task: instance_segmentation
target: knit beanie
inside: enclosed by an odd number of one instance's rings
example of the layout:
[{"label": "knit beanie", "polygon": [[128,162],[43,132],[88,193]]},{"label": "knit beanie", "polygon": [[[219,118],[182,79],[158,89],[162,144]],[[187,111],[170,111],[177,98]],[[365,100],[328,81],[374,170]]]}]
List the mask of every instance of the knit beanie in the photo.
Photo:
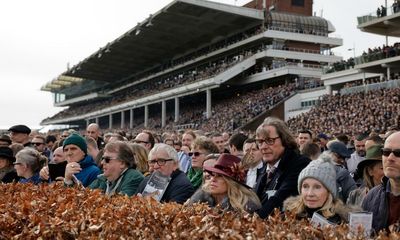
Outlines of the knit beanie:
[{"label": "knit beanie", "polygon": [[336,177],[336,173],[331,156],[327,153],[322,153],[317,160],[311,161],[309,165],[300,172],[298,179],[298,188],[299,194],[301,191],[301,186],[303,181],[307,178],[313,178],[317,180],[323,184],[328,190],[332,195],[335,200],[337,197]]},{"label": "knit beanie", "polygon": [[74,133],[75,134],[72,134],[64,140],[63,144],[63,148],[64,150],[65,146],[72,144],[78,146],[86,155],[87,153],[87,145],[85,139],[79,135]]}]

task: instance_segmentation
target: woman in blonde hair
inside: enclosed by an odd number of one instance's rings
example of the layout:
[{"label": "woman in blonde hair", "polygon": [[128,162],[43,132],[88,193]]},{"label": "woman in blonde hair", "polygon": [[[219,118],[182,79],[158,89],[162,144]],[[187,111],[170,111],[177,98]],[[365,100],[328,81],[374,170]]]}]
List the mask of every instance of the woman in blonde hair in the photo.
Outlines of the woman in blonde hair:
[{"label": "woman in blonde hair", "polygon": [[18,181],[21,183],[30,183],[37,184],[41,182],[39,175],[39,171],[41,167],[45,165],[48,159],[42,155],[36,150],[32,148],[25,148],[18,152],[16,156],[16,160],[14,164],[17,174],[17,175],[22,178]]},{"label": "woman in blonde hair", "polygon": [[148,152],[146,148],[139,144],[134,143],[130,143],[129,145],[135,155],[136,165],[136,169],[141,172],[144,176],[146,176],[150,174],[148,162]]},{"label": "woman in blonde hair", "polygon": [[257,196],[245,183],[246,173],[239,168],[240,159],[238,157],[228,154],[221,154],[214,166],[205,166],[204,170],[210,175],[210,179],[196,192],[188,202],[189,204],[199,202],[207,203],[210,207],[219,206],[224,209],[229,210],[244,211],[252,213],[260,208],[261,204]]},{"label": "woman in blonde hair", "polygon": [[296,197],[291,197],[284,201],[284,209],[295,213],[297,218],[312,218],[314,213],[318,213],[332,223],[337,224],[348,221],[348,213],[350,212],[350,208],[344,205],[342,201],[337,197],[336,172],[330,155],[323,153],[318,159],[313,161],[305,168],[300,172],[298,179],[298,190],[300,195]]}]

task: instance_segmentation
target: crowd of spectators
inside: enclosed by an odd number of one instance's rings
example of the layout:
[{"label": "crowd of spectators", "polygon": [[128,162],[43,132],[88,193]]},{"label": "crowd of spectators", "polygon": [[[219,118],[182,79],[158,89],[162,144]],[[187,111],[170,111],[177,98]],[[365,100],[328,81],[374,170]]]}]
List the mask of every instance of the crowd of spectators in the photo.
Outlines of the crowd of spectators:
[{"label": "crowd of spectators", "polygon": [[373,91],[342,95],[327,95],[322,98],[319,105],[316,106],[309,111],[289,120],[288,124],[292,130],[299,129],[309,129],[314,132],[322,132],[334,134],[345,134],[354,135],[358,133],[367,132],[374,130],[378,132],[386,131],[391,126],[398,126],[400,118],[400,102],[399,97],[400,91],[399,87],[394,89],[382,89]]},{"label": "crowd of spectators", "polygon": [[396,42],[391,46],[387,46],[383,45],[382,47],[376,47],[372,49],[370,47],[367,52],[365,51],[363,52],[361,57],[357,58],[356,63],[356,64],[360,64],[378,60],[382,59],[387,58],[395,57],[400,55],[400,42]]}]

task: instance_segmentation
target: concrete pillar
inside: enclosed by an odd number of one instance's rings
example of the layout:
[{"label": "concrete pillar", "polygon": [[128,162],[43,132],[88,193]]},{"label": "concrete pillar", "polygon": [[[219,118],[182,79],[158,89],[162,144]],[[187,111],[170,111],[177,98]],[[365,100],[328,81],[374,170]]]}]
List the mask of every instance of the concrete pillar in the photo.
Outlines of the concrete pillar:
[{"label": "concrete pillar", "polygon": [[327,85],[326,88],[329,95],[332,95],[332,86],[331,85]]},{"label": "concrete pillar", "polygon": [[166,125],[166,102],[164,99],[161,103],[162,107],[161,114],[161,126],[163,129]]},{"label": "concrete pillar", "polygon": [[364,71],[363,74],[363,79],[362,79],[364,87],[366,84],[366,80],[365,82],[366,75]]},{"label": "concrete pillar", "polygon": [[90,124],[90,120],[88,119],[86,119],[86,127]]},{"label": "concrete pillar", "polygon": [[131,130],[133,127],[134,113],[134,109],[130,109],[130,124],[129,125]]},{"label": "concrete pillar", "polygon": [[95,122],[98,126],[99,124],[99,117],[96,117],[95,120]]},{"label": "concrete pillar", "polygon": [[207,119],[211,118],[212,113],[211,110],[211,89],[207,89],[206,92],[206,115]]},{"label": "concrete pillar", "polygon": [[144,127],[147,128],[148,126],[148,105],[145,105],[144,108]]},{"label": "concrete pillar", "polygon": [[121,127],[119,128],[124,129],[125,123],[125,112],[123,111],[121,111]]},{"label": "concrete pillar", "polygon": [[113,122],[112,119],[112,112],[109,116],[109,129],[112,129]]},{"label": "concrete pillar", "polygon": [[177,96],[175,99],[175,112],[174,121],[176,124],[179,120],[179,110],[180,112],[179,105],[179,99]]},{"label": "concrete pillar", "polygon": [[391,80],[390,79],[391,70],[389,66],[387,68],[387,80]]}]

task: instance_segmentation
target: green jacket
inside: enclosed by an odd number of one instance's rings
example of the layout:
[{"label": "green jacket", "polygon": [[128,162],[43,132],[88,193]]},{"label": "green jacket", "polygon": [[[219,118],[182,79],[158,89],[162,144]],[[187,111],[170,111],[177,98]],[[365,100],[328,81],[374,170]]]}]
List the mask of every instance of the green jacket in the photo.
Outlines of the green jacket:
[{"label": "green jacket", "polygon": [[107,195],[120,194],[124,194],[130,196],[135,194],[139,185],[144,177],[140,172],[134,169],[127,169],[120,177],[120,178],[113,182],[109,183],[108,192],[107,189],[107,181],[106,177],[102,174],[98,175],[97,179],[92,182],[89,186],[89,188],[94,189],[100,189]]}]

